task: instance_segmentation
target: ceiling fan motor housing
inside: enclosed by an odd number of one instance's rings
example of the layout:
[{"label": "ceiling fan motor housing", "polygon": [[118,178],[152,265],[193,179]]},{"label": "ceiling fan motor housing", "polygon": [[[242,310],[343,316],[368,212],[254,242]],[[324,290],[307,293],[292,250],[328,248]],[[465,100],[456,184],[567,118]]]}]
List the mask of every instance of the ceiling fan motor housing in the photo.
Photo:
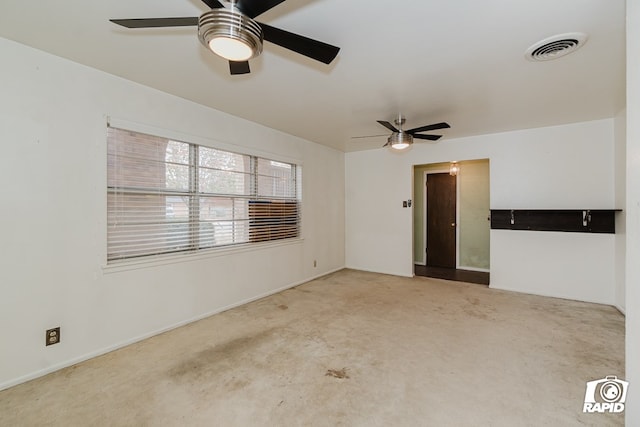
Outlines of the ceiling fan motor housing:
[{"label": "ceiling fan motor housing", "polygon": [[410,134],[406,132],[402,131],[398,132],[394,132],[388,139],[388,143],[392,146],[400,144],[407,144],[409,145],[413,143],[413,136]]},{"label": "ceiling fan motor housing", "polygon": [[263,42],[263,31],[259,24],[236,9],[216,8],[202,14],[198,21],[198,38],[205,47],[210,48],[210,43],[213,39],[222,38],[237,40],[243,43],[251,49],[252,54],[248,59],[256,57],[262,52]]}]

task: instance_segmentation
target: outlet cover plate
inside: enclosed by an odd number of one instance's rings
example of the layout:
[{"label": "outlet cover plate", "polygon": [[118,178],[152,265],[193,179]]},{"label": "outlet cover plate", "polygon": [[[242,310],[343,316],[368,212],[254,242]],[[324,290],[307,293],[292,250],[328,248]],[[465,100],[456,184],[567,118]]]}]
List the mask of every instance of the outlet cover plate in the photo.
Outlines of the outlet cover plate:
[{"label": "outlet cover plate", "polygon": [[57,344],[60,342],[60,327],[50,329],[46,330],[46,338],[45,345],[48,346],[52,345]]}]

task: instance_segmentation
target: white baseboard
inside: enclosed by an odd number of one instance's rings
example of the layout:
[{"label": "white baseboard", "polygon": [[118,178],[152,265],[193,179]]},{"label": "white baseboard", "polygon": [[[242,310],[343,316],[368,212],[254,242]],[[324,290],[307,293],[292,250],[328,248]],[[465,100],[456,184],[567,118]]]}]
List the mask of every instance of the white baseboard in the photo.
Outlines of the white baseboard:
[{"label": "white baseboard", "polygon": [[626,312],[625,308],[620,306],[620,305],[615,304],[614,307],[622,314],[626,317]]},{"label": "white baseboard", "polygon": [[413,270],[410,274],[395,272],[380,271],[363,268],[350,266],[344,267],[346,268],[359,271],[374,273],[390,275],[392,276],[405,277],[411,278],[414,277]]},{"label": "white baseboard", "polygon": [[0,384],[0,391],[17,385],[43,376],[59,370],[105,354],[160,334],[186,325],[237,307],[269,296],[333,273],[346,268],[344,266],[304,279],[296,282],[258,295],[211,311],[148,333],[129,339],[83,355],[48,367],[20,377],[1,383]]},{"label": "white baseboard", "polygon": [[490,283],[489,288],[493,289],[518,293],[532,295],[562,299],[566,300],[577,301],[596,304],[611,306],[620,309],[613,304],[614,303],[603,301],[598,301],[566,295],[560,295],[543,292],[539,292],[534,290],[526,289],[518,289],[506,287],[496,286]]}]

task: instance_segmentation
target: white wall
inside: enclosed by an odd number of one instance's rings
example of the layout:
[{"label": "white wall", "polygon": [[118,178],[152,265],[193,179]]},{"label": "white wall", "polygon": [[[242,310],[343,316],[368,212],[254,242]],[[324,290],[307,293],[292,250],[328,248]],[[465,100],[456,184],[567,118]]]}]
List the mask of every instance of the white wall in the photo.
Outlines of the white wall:
[{"label": "white wall", "polygon": [[[492,209],[611,209],[615,207],[614,188],[614,119],[607,119],[568,125],[441,141],[437,144],[415,144],[407,153],[396,153],[381,149],[346,154],[346,261],[347,267],[408,276],[412,276],[412,209],[403,209],[401,202],[412,195],[412,165],[488,158],[490,162],[490,196]],[[491,287],[610,304],[615,300],[614,278],[615,274],[614,235],[536,232],[491,231]],[[520,269],[526,263],[532,273],[525,278]]]},{"label": "white wall", "polygon": [[[407,159],[398,154],[384,150],[369,150],[359,152],[347,153],[345,159],[346,198],[345,202],[346,242],[346,264],[349,268],[405,276],[413,276],[412,208],[402,208],[402,201],[412,199],[412,165],[407,163]],[[427,162],[414,162],[420,165]]]},{"label": "white wall", "polygon": [[[0,346],[0,389],[183,323],[344,267],[344,154],[340,152],[255,124],[0,38],[0,143],[0,184],[2,188],[0,200],[3,227],[0,261],[0,323],[3,329],[3,342]],[[106,254],[106,120],[108,116],[192,136],[200,142],[225,143],[241,151],[300,161],[303,166],[303,241],[193,258],[178,258],[166,265],[147,265],[134,269],[104,269]],[[44,348],[44,329],[61,325],[61,344]]]},{"label": "white wall", "polygon": [[626,121],[627,131],[627,171],[626,204],[627,209],[626,248],[626,378],[630,383],[628,398],[626,406],[626,426],[640,426],[640,420],[640,104],[640,3],[636,1],[627,1],[627,117]]},{"label": "white wall", "polygon": [[615,207],[623,211],[616,214],[615,258],[615,282],[616,286],[615,303],[616,307],[623,313],[625,313],[625,273],[626,251],[626,141],[626,109],[617,114],[615,118],[615,160],[614,164],[615,176]]},{"label": "white wall", "polygon": [[458,269],[481,269],[488,270],[490,266],[490,178],[490,165],[488,160],[461,162],[458,176],[458,252],[459,256]]}]

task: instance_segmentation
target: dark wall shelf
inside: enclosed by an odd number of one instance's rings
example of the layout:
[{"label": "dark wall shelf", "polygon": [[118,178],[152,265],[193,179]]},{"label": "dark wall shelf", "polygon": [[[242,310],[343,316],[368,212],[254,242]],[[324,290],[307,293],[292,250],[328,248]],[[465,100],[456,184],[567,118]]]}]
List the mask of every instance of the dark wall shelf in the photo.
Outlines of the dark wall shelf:
[{"label": "dark wall shelf", "polygon": [[491,229],[549,231],[595,233],[615,233],[615,213],[622,210],[592,210],[587,209],[583,210],[491,210]]}]

